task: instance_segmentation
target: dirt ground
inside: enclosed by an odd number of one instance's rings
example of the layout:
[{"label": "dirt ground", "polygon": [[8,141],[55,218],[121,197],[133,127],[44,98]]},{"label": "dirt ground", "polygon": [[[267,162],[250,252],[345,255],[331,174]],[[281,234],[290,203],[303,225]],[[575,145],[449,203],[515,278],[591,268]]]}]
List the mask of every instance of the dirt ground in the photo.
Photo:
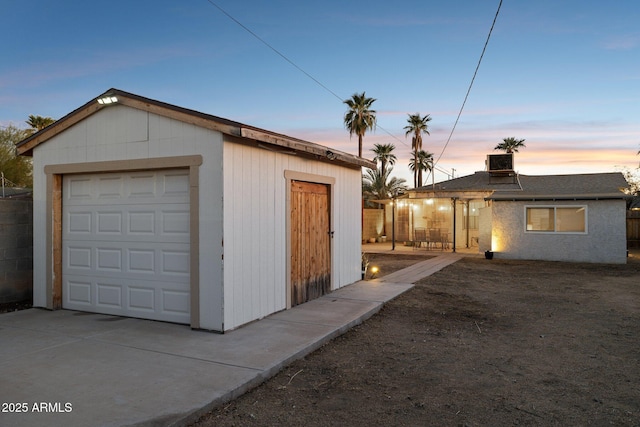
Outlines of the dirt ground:
[{"label": "dirt ground", "polygon": [[[603,265],[465,258],[441,271],[418,282],[413,289],[387,304],[377,315],[289,367],[257,388],[200,419],[196,426],[269,426],[292,425],[317,426],[502,426],[525,425],[543,426],[594,425],[640,426],[640,262],[623,265]],[[414,255],[371,255],[372,262],[381,267],[381,275],[409,265],[417,260]]]}]

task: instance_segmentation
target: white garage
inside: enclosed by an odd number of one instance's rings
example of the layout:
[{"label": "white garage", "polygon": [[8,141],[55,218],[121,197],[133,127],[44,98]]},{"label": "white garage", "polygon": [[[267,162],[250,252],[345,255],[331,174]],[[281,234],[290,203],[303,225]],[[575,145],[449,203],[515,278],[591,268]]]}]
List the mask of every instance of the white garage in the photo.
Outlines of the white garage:
[{"label": "white garage", "polygon": [[361,255],[361,167],[376,167],[371,161],[299,139],[121,91],[113,88],[17,144],[19,154],[33,157],[34,195],[34,306],[52,309],[67,309],[188,324],[193,328],[224,332],[311,299],[359,280]]},{"label": "white garage", "polygon": [[184,323],[189,323],[189,176],[186,170],[68,175],[63,179],[63,238],[63,308]]}]

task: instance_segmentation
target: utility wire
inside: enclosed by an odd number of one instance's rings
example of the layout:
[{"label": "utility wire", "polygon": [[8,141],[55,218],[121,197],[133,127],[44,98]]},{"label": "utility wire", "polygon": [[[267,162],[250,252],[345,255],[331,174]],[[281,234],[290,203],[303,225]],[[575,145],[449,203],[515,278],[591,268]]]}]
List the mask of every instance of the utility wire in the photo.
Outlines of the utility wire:
[{"label": "utility wire", "polygon": [[484,55],[488,44],[502,5],[502,0],[500,0],[494,19],[489,32],[480,57],[469,86],[463,102],[453,126],[450,134],[440,154],[434,164],[437,164],[441,158],[449,143],[455,130],[463,110],[468,98],[475,79],[477,74]]},{"label": "utility wire", "polygon": [[[212,0],[207,0],[208,3],[217,9],[226,16],[283,59],[340,101],[344,103],[344,99],[338,95],[312,75],[296,64],[285,55],[254,32],[243,24],[229,13]],[[496,21],[498,14],[497,12],[479,62],[468,90],[466,96],[448,140],[438,158],[433,164],[432,168],[448,175],[448,171],[438,168],[437,164],[448,144],[454,131],[467,99],[476,75],[490,36]],[[397,141],[408,147],[408,144],[391,133],[381,126],[377,125],[375,126],[380,129]],[[498,12],[503,1],[501,0],[498,8]]]},{"label": "utility wire", "polygon": [[227,12],[212,0],[207,0],[210,4],[216,8],[234,22],[249,33],[275,53],[316,83],[343,103],[344,99],[342,98],[310,74],[300,67],[286,56],[270,44]]},{"label": "utility wire", "polygon": [[[342,98],[312,75],[299,66],[278,50],[230,14],[212,0],[208,0],[206,1],[226,16],[275,53],[295,68],[301,72],[317,84],[336,98],[342,103],[344,102],[344,98]],[[377,125],[375,126],[380,129],[399,142],[408,147],[407,143],[401,140],[381,126]]]}]

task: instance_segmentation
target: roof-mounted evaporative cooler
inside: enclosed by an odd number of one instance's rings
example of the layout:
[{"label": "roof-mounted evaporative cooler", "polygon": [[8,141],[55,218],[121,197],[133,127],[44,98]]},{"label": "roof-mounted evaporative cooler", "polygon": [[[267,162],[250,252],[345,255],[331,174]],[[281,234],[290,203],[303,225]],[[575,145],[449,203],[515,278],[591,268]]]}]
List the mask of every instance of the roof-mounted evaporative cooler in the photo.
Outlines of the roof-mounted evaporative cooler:
[{"label": "roof-mounted evaporative cooler", "polygon": [[507,153],[505,154],[493,154],[487,155],[487,171],[491,173],[504,173],[513,172],[514,168],[513,153]]}]

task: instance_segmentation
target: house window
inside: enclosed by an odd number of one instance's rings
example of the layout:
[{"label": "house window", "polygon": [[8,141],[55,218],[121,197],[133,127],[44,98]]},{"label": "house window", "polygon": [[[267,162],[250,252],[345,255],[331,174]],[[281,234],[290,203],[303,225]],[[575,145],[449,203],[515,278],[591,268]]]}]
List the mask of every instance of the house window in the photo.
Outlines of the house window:
[{"label": "house window", "polygon": [[468,206],[469,207],[465,206],[464,212],[466,217],[463,223],[463,229],[475,230],[479,230],[479,217],[481,208],[485,207],[485,201],[473,201],[469,201]]},{"label": "house window", "polygon": [[526,207],[526,232],[544,232],[567,233],[586,233],[586,206],[543,207],[538,206],[534,207]]}]

